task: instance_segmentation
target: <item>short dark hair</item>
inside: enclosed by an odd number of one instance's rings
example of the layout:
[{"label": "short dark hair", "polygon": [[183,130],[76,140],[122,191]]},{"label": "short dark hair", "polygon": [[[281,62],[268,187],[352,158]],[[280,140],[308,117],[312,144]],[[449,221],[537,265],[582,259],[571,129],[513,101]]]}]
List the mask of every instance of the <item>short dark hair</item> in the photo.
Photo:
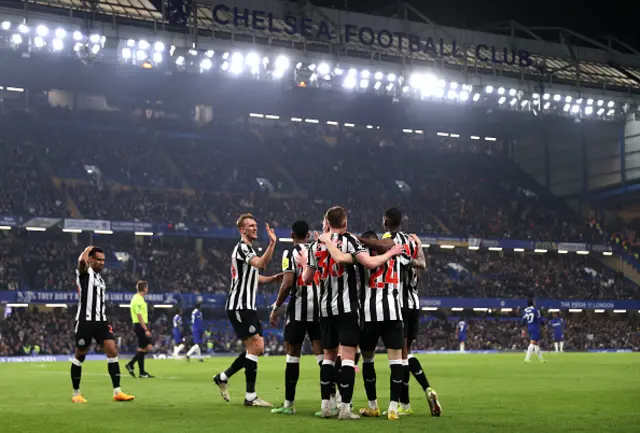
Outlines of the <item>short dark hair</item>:
[{"label": "short dark hair", "polygon": [[102,248],[98,247],[93,247],[89,252],[88,256],[91,257],[96,257],[94,256],[98,253],[100,253],[104,254],[105,252]]},{"label": "short dark hair", "polygon": [[527,304],[529,307],[534,306],[534,299],[532,298],[528,298],[527,303]]},{"label": "short dark hair", "polygon": [[384,211],[384,216],[388,228],[398,228],[402,224],[402,220],[403,216],[401,210],[395,207],[391,207]]},{"label": "short dark hair", "polygon": [[302,240],[306,238],[309,232],[309,226],[307,222],[301,220],[299,221],[294,222],[291,228],[293,237],[297,239],[298,240]]},{"label": "short dark hair", "polygon": [[374,231],[370,230],[369,231],[365,231],[361,236],[362,238],[371,239],[378,239],[378,237],[376,233]]},{"label": "short dark hair", "polygon": [[147,287],[148,289],[148,285],[147,281],[141,280],[139,281],[138,281],[136,286],[138,292],[143,292]]},{"label": "short dark hair", "polygon": [[341,229],[345,224],[347,217],[347,213],[345,209],[339,206],[334,206],[327,210],[325,217],[330,227],[334,229]]}]

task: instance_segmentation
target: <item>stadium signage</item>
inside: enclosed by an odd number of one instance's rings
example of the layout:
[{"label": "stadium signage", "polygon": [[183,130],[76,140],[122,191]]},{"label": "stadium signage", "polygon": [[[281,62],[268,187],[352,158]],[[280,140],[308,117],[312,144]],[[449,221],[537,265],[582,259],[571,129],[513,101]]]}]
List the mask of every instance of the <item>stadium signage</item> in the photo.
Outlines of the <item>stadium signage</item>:
[{"label": "stadium signage", "polygon": [[[71,292],[51,291],[47,292],[25,291],[20,291],[16,292],[9,292],[7,294],[15,293],[15,296],[1,296],[7,292],[0,292],[0,300],[9,302],[30,303],[65,302],[78,302],[78,293],[75,291]],[[179,296],[171,293],[150,293],[144,296],[149,303],[157,303],[170,304],[177,303]],[[106,296],[108,302],[130,302],[134,293],[107,292]]]},{"label": "stadium signage", "polygon": [[337,29],[328,22],[287,15],[280,19],[270,12],[254,9],[234,7],[223,4],[216,4],[212,10],[213,20],[217,25],[249,28],[271,34],[299,35],[306,38],[337,42],[343,33],[343,43],[358,42],[365,46],[374,46],[385,49],[393,48],[412,53],[421,52],[435,58],[460,58],[471,57],[480,62],[486,63],[515,65],[523,67],[531,66],[533,61],[529,52],[525,50],[482,44],[471,46],[463,44],[453,39],[434,38],[430,37],[422,38],[417,34],[394,31],[387,29],[374,29],[370,27],[346,24]]}]

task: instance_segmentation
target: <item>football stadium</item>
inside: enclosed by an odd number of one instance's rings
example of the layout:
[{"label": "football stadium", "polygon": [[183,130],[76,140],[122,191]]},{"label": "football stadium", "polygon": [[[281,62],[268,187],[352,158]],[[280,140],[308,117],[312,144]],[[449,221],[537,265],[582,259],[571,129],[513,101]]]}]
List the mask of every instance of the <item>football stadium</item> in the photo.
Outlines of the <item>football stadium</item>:
[{"label": "football stadium", "polygon": [[604,43],[566,28],[530,28],[511,20],[482,32],[437,25],[413,2],[398,2],[393,13],[363,13],[317,6],[318,2],[263,0],[28,0],[0,2],[0,423],[2,431],[61,432],[72,429],[96,432],[217,431],[329,431],[344,427],[357,432],[399,429],[438,431],[635,431],[640,421],[640,206],[640,53],[617,38]]}]

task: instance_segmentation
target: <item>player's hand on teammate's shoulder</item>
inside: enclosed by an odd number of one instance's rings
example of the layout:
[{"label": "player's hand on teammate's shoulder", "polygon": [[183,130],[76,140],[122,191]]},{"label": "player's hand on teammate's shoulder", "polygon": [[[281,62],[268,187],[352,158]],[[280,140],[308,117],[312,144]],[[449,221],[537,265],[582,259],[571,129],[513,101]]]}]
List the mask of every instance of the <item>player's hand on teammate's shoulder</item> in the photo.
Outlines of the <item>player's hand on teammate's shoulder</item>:
[{"label": "player's hand on teammate's shoulder", "polygon": [[392,256],[397,256],[403,253],[404,251],[404,245],[399,244],[395,244],[389,251]]},{"label": "player's hand on teammate's shoulder", "polygon": [[[331,242],[331,236],[332,236],[330,232],[326,232],[318,236],[318,241],[325,244],[329,242]],[[315,231],[314,236],[318,233],[316,232]]]},{"label": "player's hand on teammate's shoulder", "polygon": [[422,242],[419,237],[415,234],[410,234],[411,239],[415,242],[418,248],[421,248],[422,244]]},{"label": "player's hand on teammate's shoulder", "polygon": [[271,243],[276,243],[277,239],[274,229],[271,228],[267,222],[266,227],[266,229],[269,239]]}]

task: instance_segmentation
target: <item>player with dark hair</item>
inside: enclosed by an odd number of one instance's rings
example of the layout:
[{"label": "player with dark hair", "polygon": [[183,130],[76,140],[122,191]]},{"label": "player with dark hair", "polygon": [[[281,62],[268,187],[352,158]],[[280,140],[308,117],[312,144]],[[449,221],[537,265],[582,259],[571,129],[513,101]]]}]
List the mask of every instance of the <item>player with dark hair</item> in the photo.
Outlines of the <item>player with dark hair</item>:
[{"label": "player with dark hair", "polygon": [[257,314],[256,297],[258,284],[267,284],[281,281],[282,274],[267,277],[259,275],[259,270],[265,270],[272,258],[277,240],[274,230],[266,223],[266,231],[269,238],[269,244],[262,256],[258,257],[252,246],[254,242],[258,237],[258,230],[256,221],[252,214],[242,214],[237,221],[237,228],[242,238],[234,248],[231,257],[231,284],[226,303],[226,309],[232,325],[239,339],[243,340],[246,350],[236,358],[228,369],[212,378],[219,388],[222,396],[226,401],[230,400],[228,389],[228,379],[244,367],[246,381],[245,406],[255,406],[272,407],[273,405],[259,398],[255,390],[259,357],[264,353],[264,340],[262,334],[262,326]]},{"label": "player with dark hair", "polygon": [[321,368],[321,389],[322,399],[321,416],[325,418],[333,416],[330,400],[334,381],[334,366],[338,350],[341,354],[342,363],[339,383],[342,401],[338,417],[342,420],[354,420],[360,417],[351,412],[351,403],[355,378],[355,356],[360,337],[360,309],[358,297],[359,280],[356,264],[360,264],[369,269],[377,268],[402,252],[403,248],[399,246],[394,247],[384,254],[377,256],[370,256],[357,238],[347,232],[347,212],[341,207],[332,207],[326,212],[325,217],[330,229],[319,237],[318,241],[310,247],[307,266],[303,275],[303,280],[307,285],[313,281],[316,271],[320,271],[320,290],[321,340],[324,351],[323,364]]},{"label": "player with dark hair", "polygon": [[148,317],[148,308],[144,297],[148,292],[148,282],[140,280],[136,285],[137,293],[132,298],[130,304],[130,311],[135,334],[138,340],[138,347],[135,355],[126,366],[127,371],[135,378],[135,371],[134,367],[137,360],[139,367],[139,378],[154,378],[145,370],[144,363],[146,353],[150,352],[153,348],[151,341],[151,332]]},{"label": "player with dark hair", "polygon": [[526,328],[530,341],[525,359],[526,364],[530,362],[531,354],[535,352],[541,362],[546,362],[543,358],[539,345],[539,342],[541,338],[541,329],[543,325],[543,320],[540,311],[535,307],[535,303],[533,299],[529,297],[522,320],[522,323]]},{"label": "player with dark hair", "polygon": [[177,358],[182,350],[184,349],[183,326],[182,309],[178,308],[173,318],[173,322],[172,337],[174,342],[174,346],[173,357]]},{"label": "player with dark hair", "polygon": [[82,364],[93,340],[102,347],[107,357],[108,370],[113,386],[113,400],[118,401],[130,401],[134,399],[133,395],[124,394],[120,387],[120,370],[118,362],[118,353],[114,338],[113,331],[106,314],[106,285],[101,275],[105,262],[105,253],[103,249],[89,245],[80,255],[76,272],[76,282],[79,294],[79,299],[77,313],[75,319],[74,335],[76,348],[71,367],[71,377],[73,388],[72,403],[86,403],[87,401],[80,392],[80,387],[82,371]]},{"label": "player with dark hair", "polygon": [[401,403],[398,413],[399,417],[413,414],[410,404],[409,391],[409,381],[412,373],[425,392],[432,416],[440,416],[442,412],[442,407],[438,399],[437,393],[432,389],[419,360],[410,353],[412,344],[418,333],[420,308],[418,292],[419,270],[426,269],[426,258],[419,238],[414,235],[410,236],[402,232],[403,215],[399,208],[392,207],[385,210],[383,214],[383,225],[386,231],[381,240],[369,239],[361,239],[364,245],[379,253],[383,253],[395,245],[402,245],[406,254],[399,257],[400,267],[400,288],[403,324],[405,340],[402,356],[403,372],[403,388],[401,396]]},{"label": "player with dark hair", "polygon": [[197,303],[191,314],[191,332],[192,336],[191,341],[192,345],[185,356],[188,362],[194,354],[198,358],[200,362],[204,362],[202,355],[201,346],[203,343],[203,338],[204,326],[203,315],[201,309],[201,304]]},{"label": "player with dark hair", "polygon": [[292,226],[291,233],[293,248],[284,251],[282,261],[282,269],[284,275],[278,296],[273,306],[270,316],[270,324],[276,328],[279,313],[278,309],[290,294],[290,298],[285,316],[284,340],[287,354],[286,358],[285,381],[285,399],[283,407],[272,409],[272,413],[291,414],[295,413],[294,403],[297,384],[300,372],[300,360],[304,338],[308,336],[317,360],[320,366],[323,360],[319,319],[319,298],[318,294],[319,272],[316,273],[311,284],[305,284],[302,278],[308,255],[309,225],[303,221],[297,221]]}]

